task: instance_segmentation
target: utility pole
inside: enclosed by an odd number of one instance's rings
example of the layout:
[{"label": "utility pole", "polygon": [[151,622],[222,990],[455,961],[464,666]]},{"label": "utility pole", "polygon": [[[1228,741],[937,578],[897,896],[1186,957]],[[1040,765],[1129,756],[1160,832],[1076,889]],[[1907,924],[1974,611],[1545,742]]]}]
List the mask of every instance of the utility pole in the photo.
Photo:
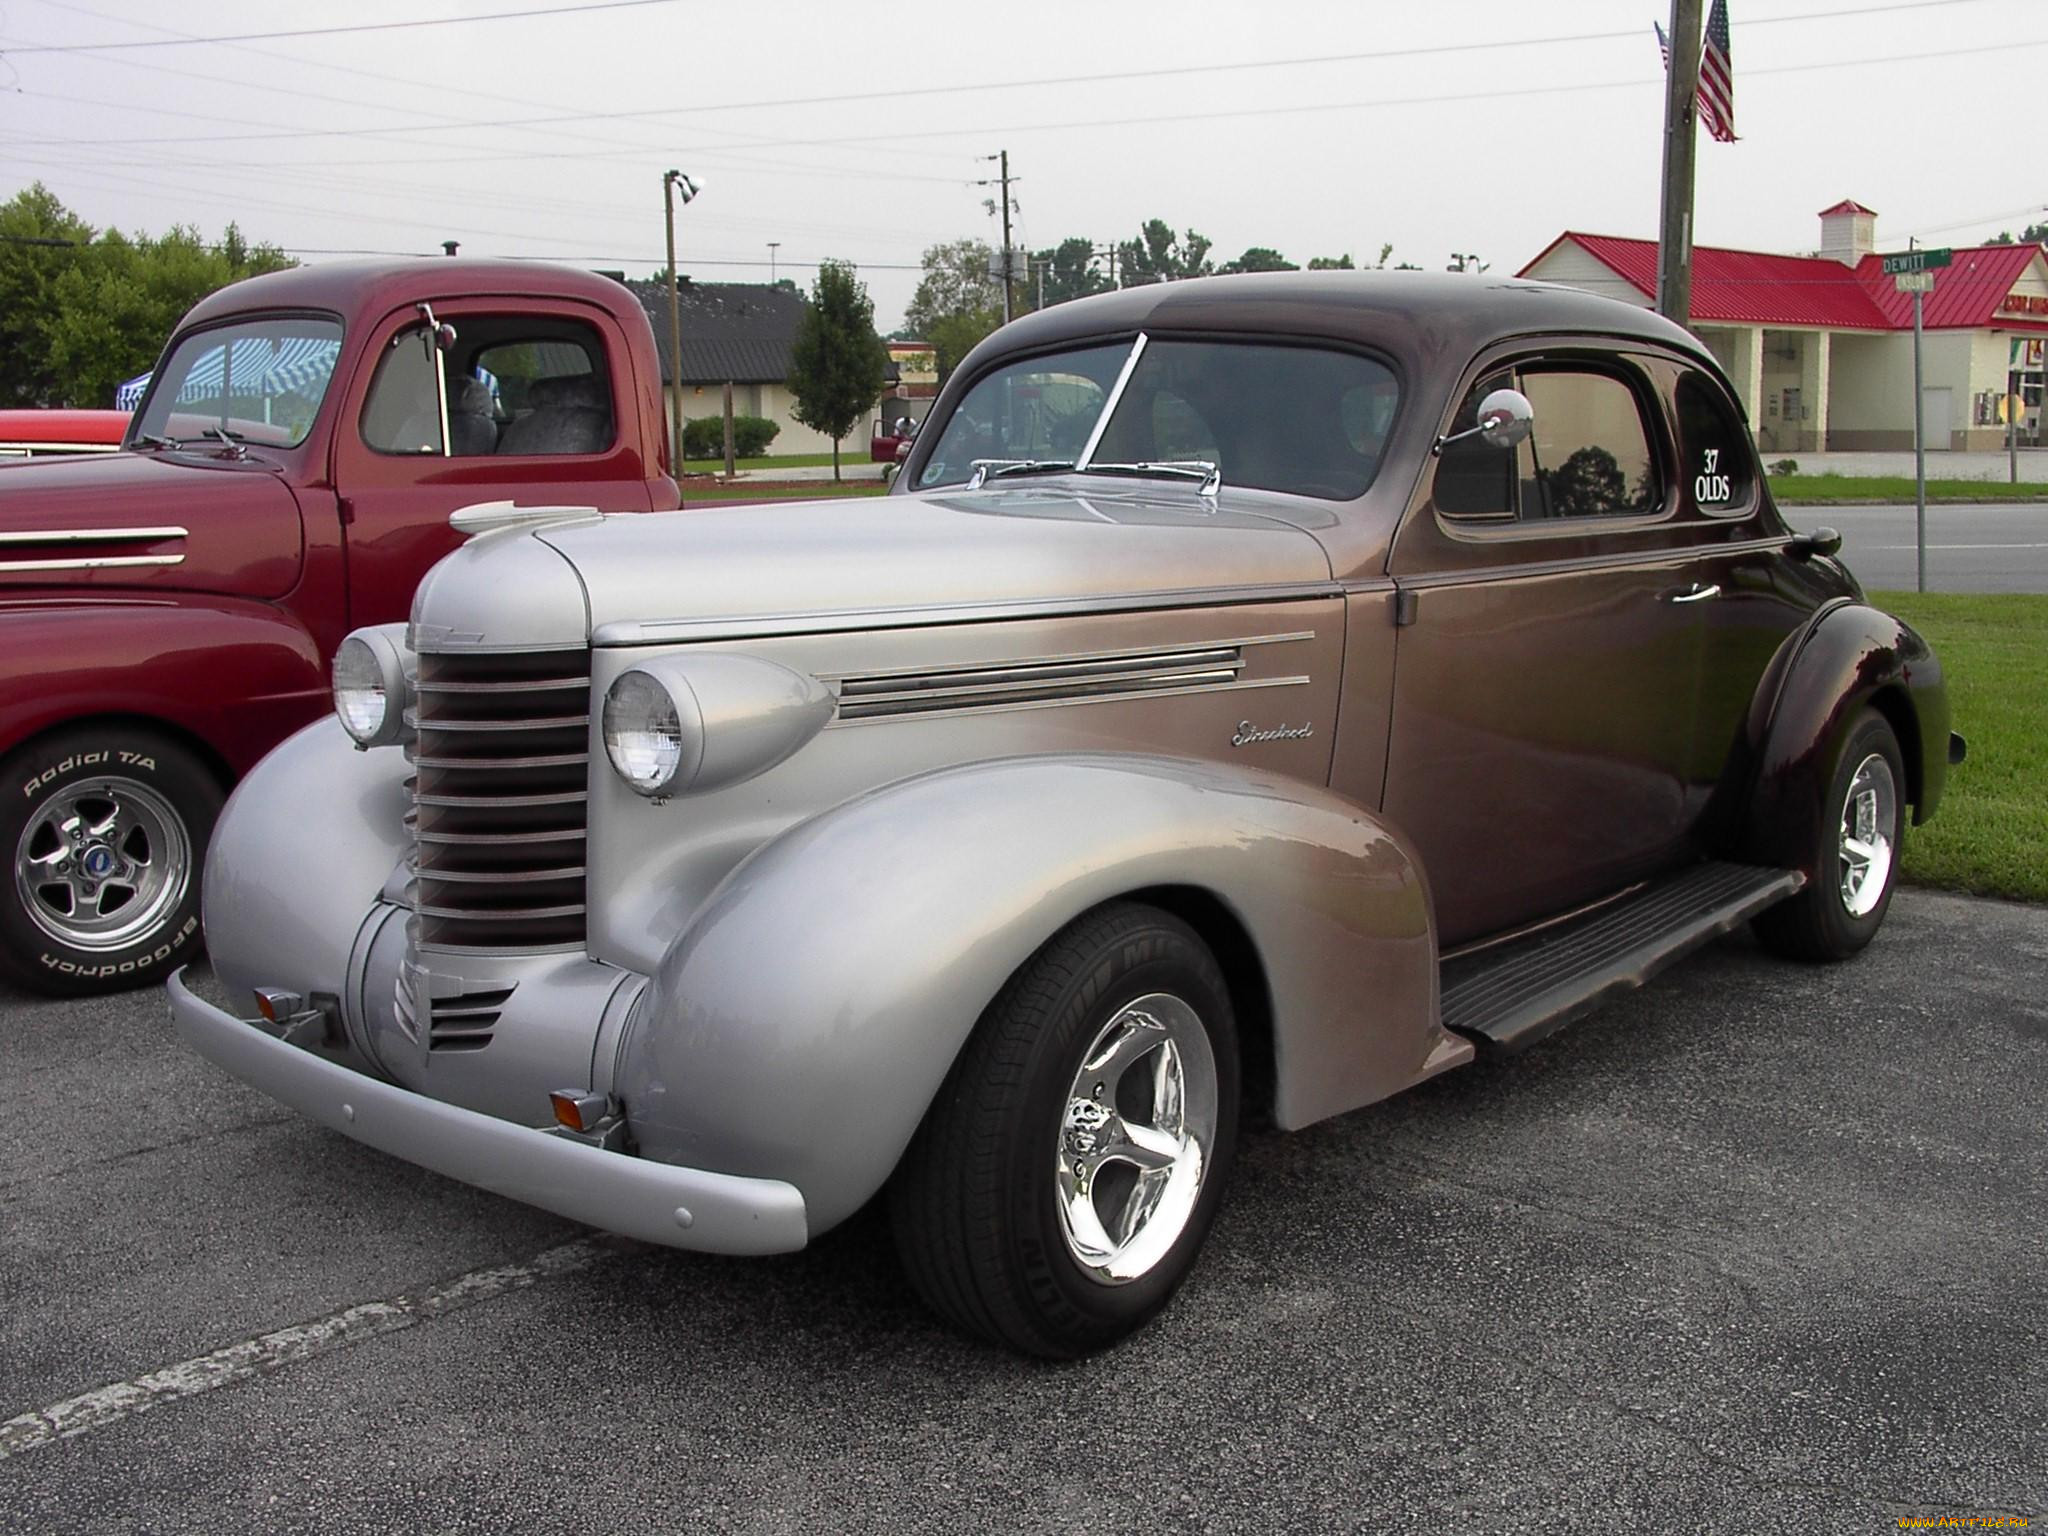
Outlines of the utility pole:
[{"label": "utility pole", "polygon": [[675,233],[675,197],[678,190],[685,205],[697,195],[702,187],[678,169],[669,169],[663,177],[667,246],[671,357],[671,439],[672,471],[680,481],[684,463],[681,389],[682,369],[681,335]]},{"label": "utility pole", "polygon": [[1681,326],[1689,324],[1692,280],[1692,218],[1694,183],[1696,100],[1701,40],[1701,0],[1672,0],[1666,102],[1657,311]]},{"label": "utility pole", "polygon": [[768,241],[767,246],[770,253],[771,265],[771,286],[777,281],[777,253],[780,241]]},{"label": "utility pole", "polygon": [[1007,149],[999,152],[1002,207],[1004,293],[1004,320],[1007,325],[1013,317],[1014,299],[1014,276],[1011,246],[1011,208]]}]

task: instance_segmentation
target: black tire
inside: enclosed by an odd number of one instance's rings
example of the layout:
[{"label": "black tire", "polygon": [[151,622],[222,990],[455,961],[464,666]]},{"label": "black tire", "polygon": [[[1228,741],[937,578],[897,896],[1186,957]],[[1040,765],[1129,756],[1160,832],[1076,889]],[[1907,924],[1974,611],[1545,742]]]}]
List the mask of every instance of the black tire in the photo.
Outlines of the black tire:
[{"label": "black tire", "polygon": [[[1120,901],[1086,914],[1051,939],[1014,976],[984,1013],[929,1111],[890,1189],[891,1216],[901,1260],[915,1289],[935,1311],[966,1332],[1044,1358],[1072,1358],[1106,1346],[1138,1328],[1162,1308],[1190,1269],[1218,1209],[1234,1158],[1240,1081],[1236,1034],[1225,979],[1209,950],[1183,921],[1150,906]],[[1104,1280],[1079,1258],[1060,1199],[1076,1146],[1092,1156],[1097,1128],[1074,1121],[1085,1053],[1121,1038],[1130,1048],[1092,1097],[1117,1113],[1100,1145],[1107,1147],[1127,1125],[1141,1131],[1171,1122],[1202,1123],[1204,1102],[1213,1105],[1213,1125],[1201,1156],[1184,1156],[1148,1186],[1136,1166],[1108,1155],[1088,1178],[1084,1200],[1093,1212],[1104,1198],[1155,1212],[1135,1227],[1124,1262],[1141,1268],[1132,1274]],[[1185,1108],[1163,1115],[1148,1084],[1163,1072],[1179,1084]],[[1206,1042],[1214,1093],[1204,1097],[1198,1032]],[[1152,1030],[1174,1045],[1144,1048]],[[1140,1188],[1164,1191],[1148,1205],[1138,1197]],[[1148,998],[1149,1015],[1125,1011]]]},{"label": "black tire", "polygon": [[[1784,957],[1809,962],[1836,962],[1854,956],[1870,942],[1883,922],[1896,881],[1903,843],[1906,780],[1901,750],[1891,725],[1875,710],[1865,709],[1852,722],[1819,814],[1813,880],[1798,895],[1760,914],[1752,925],[1762,944]],[[1844,852],[1852,786],[1870,761],[1880,759],[1889,778],[1888,801],[1876,808],[1875,829],[1886,841],[1881,879],[1868,875],[1853,900],[1845,890],[1845,875],[1855,864]],[[1867,889],[1872,878],[1879,884],[1874,899]],[[1867,799],[1873,780],[1857,799]]]},{"label": "black tire", "polygon": [[[30,989],[53,995],[95,994],[158,983],[200,949],[200,878],[205,852],[225,797],[218,779],[193,753],[161,733],[124,723],[60,729],[26,744],[0,761],[0,849],[8,871],[0,891],[0,972]],[[58,866],[49,862],[68,843],[70,852]]]}]

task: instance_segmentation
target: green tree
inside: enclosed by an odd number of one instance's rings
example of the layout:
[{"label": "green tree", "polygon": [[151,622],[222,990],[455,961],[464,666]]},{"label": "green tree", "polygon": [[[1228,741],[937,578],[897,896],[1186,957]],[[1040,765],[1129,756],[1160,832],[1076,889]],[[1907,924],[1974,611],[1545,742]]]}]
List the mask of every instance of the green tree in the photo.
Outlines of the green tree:
[{"label": "green tree", "polygon": [[20,192],[0,208],[0,403],[13,407],[45,405],[59,400],[58,380],[50,365],[43,330],[56,305],[51,294],[60,276],[88,259],[95,232],[38,182]]},{"label": "green tree", "polygon": [[972,349],[1002,325],[1001,309],[997,307],[945,315],[917,338],[929,342],[936,353],[940,383],[944,382]]},{"label": "green tree", "polygon": [[1349,252],[1337,257],[1313,257],[1307,264],[1307,270],[1313,271],[1334,270],[1355,270],[1355,265]]},{"label": "green tree", "polygon": [[[1042,290],[1044,308],[1109,290],[1113,285],[1098,263],[1093,242],[1086,237],[1067,237],[1056,245],[1033,253],[1033,265],[1043,269]],[[1034,283],[1032,297],[1036,301],[1041,286]]]},{"label": "green tree", "polygon": [[833,437],[834,445],[834,479],[840,480],[839,443],[877,401],[884,384],[888,350],[875,331],[873,305],[852,264],[828,260],[822,263],[800,321],[793,348],[790,386],[796,400],[793,415],[798,422]]},{"label": "green tree", "polygon": [[1122,242],[1118,247],[1124,286],[1179,280],[1211,275],[1215,269],[1207,258],[1213,242],[1190,228],[1178,238],[1163,220],[1151,219],[1141,226],[1139,239]]},{"label": "green tree", "polygon": [[905,313],[905,324],[914,339],[936,340],[934,332],[944,318],[994,310],[1000,315],[1003,300],[1002,285],[989,275],[993,249],[984,239],[966,238],[928,247],[922,257],[923,275]]},{"label": "green tree", "polygon": [[1299,270],[1296,264],[1289,261],[1278,251],[1267,247],[1250,247],[1240,256],[1216,268],[1219,274],[1293,271]]}]

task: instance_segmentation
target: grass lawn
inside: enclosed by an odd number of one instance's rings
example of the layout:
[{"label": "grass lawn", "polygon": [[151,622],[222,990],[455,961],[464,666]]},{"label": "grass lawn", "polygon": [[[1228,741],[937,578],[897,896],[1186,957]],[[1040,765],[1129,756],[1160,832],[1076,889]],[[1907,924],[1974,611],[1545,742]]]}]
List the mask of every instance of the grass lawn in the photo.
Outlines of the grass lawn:
[{"label": "grass lawn", "polygon": [[[1790,505],[1841,502],[1876,502],[1914,504],[1916,498],[1915,481],[1911,476],[1853,476],[1837,474],[1795,474],[1771,477],[1768,483],[1777,502]],[[2048,483],[2010,483],[2004,480],[1929,479],[1926,486],[1928,502],[2048,501]]]},{"label": "grass lawn", "polygon": [[[771,455],[736,459],[735,468],[742,470],[770,470],[785,468],[831,466],[833,455],[827,453]],[[686,460],[685,471],[697,473],[723,472],[723,452],[710,458]],[[868,462],[866,446],[864,442],[857,456],[848,449],[842,449],[840,460],[842,466]]]},{"label": "grass lawn", "polygon": [[1932,822],[1909,831],[1905,848],[1904,878],[1916,884],[2048,903],[2048,596],[1891,593],[1873,593],[1873,602],[1905,619],[1928,640],[1941,660],[1954,714],[1954,727],[1969,741],[1967,761],[1951,769],[1942,801]]},{"label": "grass lawn", "polygon": [[687,483],[681,488],[684,506],[723,501],[808,500],[881,495],[888,489],[877,481],[849,482],[838,484],[828,481],[813,482],[740,482],[702,486]]}]

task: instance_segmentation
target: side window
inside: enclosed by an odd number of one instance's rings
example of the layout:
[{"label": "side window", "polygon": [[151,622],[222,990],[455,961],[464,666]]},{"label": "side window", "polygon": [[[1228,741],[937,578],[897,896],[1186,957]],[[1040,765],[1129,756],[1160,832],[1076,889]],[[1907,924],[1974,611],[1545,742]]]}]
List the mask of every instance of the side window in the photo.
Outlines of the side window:
[{"label": "side window", "polygon": [[438,455],[441,450],[438,411],[433,374],[438,361],[424,326],[415,326],[399,332],[385,347],[366,399],[361,424],[362,437],[369,448],[383,454]]},{"label": "side window", "polygon": [[1448,445],[1441,454],[1433,492],[1438,510],[1451,518],[1525,522],[1650,514],[1662,506],[1662,487],[1637,394],[1621,377],[1588,369],[1532,367],[1491,375],[1475,385],[1451,423],[1449,436],[1473,427],[1481,400],[1494,389],[1514,386],[1530,400],[1535,416],[1532,434],[1517,450],[1491,448],[1476,436]]},{"label": "side window", "polygon": [[1701,512],[1711,515],[1737,514],[1748,509],[1754,496],[1754,471],[1747,430],[1718,387],[1704,375],[1689,372],[1681,376],[1676,392],[1681,443],[1682,476]]},{"label": "side window", "polygon": [[[470,367],[450,388],[451,436],[456,436],[457,389],[463,397],[460,414],[476,418],[478,443],[486,424],[494,435],[493,447],[473,450],[512,456],[598,454],[611,448],[614,441],[614,408],[602,344],[588,326],[556,324],[547,334],[491,340],[470,354]],[[481,335],[490,323],[478,321],[475,330]]]},{"label": "side window", "polygon": [[1662,501],[1655,464],[1636,394],[1622,379],[1599,373],[1575,371],[1523,372],[1522,388],[1535,410],[1534,433],[1525,445],[1520,514],[1521,520],[1643,515],[1655,511]]}]

